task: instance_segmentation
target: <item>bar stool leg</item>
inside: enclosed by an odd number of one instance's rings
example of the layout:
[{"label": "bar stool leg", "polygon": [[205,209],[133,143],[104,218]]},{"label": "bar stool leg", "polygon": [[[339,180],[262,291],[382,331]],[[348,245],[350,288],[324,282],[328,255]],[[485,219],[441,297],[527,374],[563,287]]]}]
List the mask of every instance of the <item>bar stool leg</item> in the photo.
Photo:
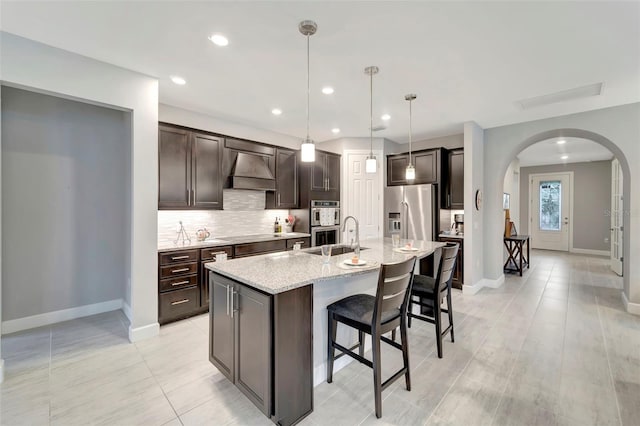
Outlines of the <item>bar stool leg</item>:
[{"label": "bar stool leg", "polygon": [[381,383],[381,342],[379,333],[373,330],[372,337],[372,343],[373,345],[372,352],[373,374],[374,380],[375,408],[376,417],[381,419],[382,413],[382,399],[381,394],[382,390]]},{"label": "bar stool leg", "polygon": [[450,329],[451,341],[451,342],[455,342],[454,337],[453,315],[452,302],[451,291],[449,288],[447,296],[447,306],[449,323],[451,327]]},{"label": "bar stool leg", "polygon": [[364,338],[364,334],[366,334],[362,331],[359,331],[359,355],[362,357],[364,357],[364,349],[365,347],[364,342],[365,344]]},{"label": "bar stool leg", "polygon": [[406,317],[402,317],[405,319],[401,319],[400,330],[404,366],[406,369],[405,378],[406,384],[406,388],[409,392],[411,390],[410,369],[409,362],[408,339],[407,334],[407,330]]},{"label": "bar stool leg", "polygon": [[439,358],[443,358],[442,343],[442,337],[441,310],[441,306],[442,300],[438,297],[434,307],[434,319],[436,331],[437,354]]},{"label": "bar stool leg", "polygon": [[335,350],[332,343],[336,340],[337,330],[337,321],[333,318],[333,314],[330,312],[328,312],[328,330],[327,363],[327,383],[332,383],[332,378],[334,359]]}]

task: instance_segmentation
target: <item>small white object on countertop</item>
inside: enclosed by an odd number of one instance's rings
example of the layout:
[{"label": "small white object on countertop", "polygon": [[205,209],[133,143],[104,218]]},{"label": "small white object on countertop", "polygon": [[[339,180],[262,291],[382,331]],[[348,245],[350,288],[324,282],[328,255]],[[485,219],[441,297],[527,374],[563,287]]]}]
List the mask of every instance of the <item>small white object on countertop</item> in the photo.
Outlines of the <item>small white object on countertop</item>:
[{"label": "small white object on countertop", "polygon": [[413,247],[419,249],[414,252],[402,253],[394,251],[391,239],[386,238],[361,241],[361,245],[366,248],[361,251],[360,257],[364,260],[371,262],[371,266],[356,267],[344,265],[343,260],[352,258],[353,253],[332,256],[329,264],[323,264],[321,256],[307,253],[319,247],[303,250],[297,256],[291,252],[283,252],[229,260],[223,263],[205,263],[206,267],[215,272],[268,293],[276,294],[321,281],[361,274],[377,272],[381,263],[393,263],[403,261],[414,256],[420,258],[425,257],[446,244],[441,242],[413,240]]}]

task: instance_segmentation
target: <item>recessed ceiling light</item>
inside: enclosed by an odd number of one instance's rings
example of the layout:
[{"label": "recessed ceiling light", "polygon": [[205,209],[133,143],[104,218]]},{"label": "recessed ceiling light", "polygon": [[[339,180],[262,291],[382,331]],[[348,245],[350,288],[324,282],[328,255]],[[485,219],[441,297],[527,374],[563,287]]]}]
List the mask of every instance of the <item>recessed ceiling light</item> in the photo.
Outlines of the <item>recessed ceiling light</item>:
[{"label": "recessed ceiling light", "polygon": [[336,134],[340,132],[340,129],[338,128],[334,128],[330,131],[332,131],[332,133]]},{"label": "recessed ceiling light", "polygon": [[170,77],[172,81],[172,82],[178,85],[184,85],[186,84],[186,80],[183,78],[179,76],[172,76]]},{"label": "recessed ceiling light", "polygon": [[381,119],[385,121],[390,120],[391,116],[389,114],[385,114],[381,116]]},{"label": "recessed ceiling light", "polygon": [[220,34],[214,34],[209,37],[209,40],[218,46],[222,46],[223,47],[228,45],[229,43],[228,39],[224,36]]},{"label": "recessed ceiling light", "polygon": [[569,156],[567,155],[562,155],[561,158],[563,160],[565,160],[569,158]]},{"label": "recessed ceiling light", "polygon": [[560,145],[563,144],[567,143],[566,142],[566,140],[562,139],[563,140],[558,140],[556,143]]},{"label": "recessed ceiling light", "polygon": [[282,114],[282,110],[278,108],[275,108],[271,110],[272,114],[277,116]]},{"label": "recessed ceiling light", "polygon": [[326,86],[328,87],[322,87],[322,93],[329,95],[334,93],[334,89],[331,87]]}]

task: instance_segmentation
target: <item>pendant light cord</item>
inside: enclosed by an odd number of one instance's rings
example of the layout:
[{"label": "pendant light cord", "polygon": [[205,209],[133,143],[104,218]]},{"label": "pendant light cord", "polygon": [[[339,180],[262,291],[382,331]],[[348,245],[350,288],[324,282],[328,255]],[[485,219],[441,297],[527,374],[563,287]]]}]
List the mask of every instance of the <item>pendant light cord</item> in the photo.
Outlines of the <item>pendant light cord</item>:
[{"label": "pendant light cord", "polygon": [[310,47],[309,40],[310,36],[308,34],[307,37],[307,91],[307,134],[306,141],[310,140],[309,134],[310,112],[310,66],[309,53]]},{"label": "pendant light cord", "polygon": [[410,166],[412,164],[411,160],[412,142],[412,99],[409,99],[410,116],[409,129],[410,127],[409,136],[409,164]]},{"label": "pendant light cord", "polygon": [[372,143],[373,121],[373,89],[373,70],[370,74],[370,156],[373,157],[372,147]]}]

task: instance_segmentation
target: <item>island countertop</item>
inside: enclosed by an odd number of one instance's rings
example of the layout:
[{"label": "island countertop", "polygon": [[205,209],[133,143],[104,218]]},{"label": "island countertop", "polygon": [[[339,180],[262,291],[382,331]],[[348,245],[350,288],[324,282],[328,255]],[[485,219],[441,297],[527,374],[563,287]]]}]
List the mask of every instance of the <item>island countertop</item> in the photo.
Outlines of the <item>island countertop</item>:
[{"label": "island countertop", "polygon": [[[441,242],[413,240],[413,246],[417,251],[404,253],[398,249],[394,249],[390,238],[361,241],[360,259],[368,263],[364,266],[351,266],[343,264],[344,260],[352,259],[353,253],[331,256],[330,264],[323,264],[321,255],[307,253],[320,248],[315,247],[297,252],[293,251],[263,255],[218,262],[205,263],[206,268],[220,274],[270,294],[276,294],[321,281],[361,274],[377,273],[381,263],[393,263],[402,261],[414,256],[421,258],[425,257],[446,244]],[[401,240],[400,247],[404,247],[407,240]]]}]

